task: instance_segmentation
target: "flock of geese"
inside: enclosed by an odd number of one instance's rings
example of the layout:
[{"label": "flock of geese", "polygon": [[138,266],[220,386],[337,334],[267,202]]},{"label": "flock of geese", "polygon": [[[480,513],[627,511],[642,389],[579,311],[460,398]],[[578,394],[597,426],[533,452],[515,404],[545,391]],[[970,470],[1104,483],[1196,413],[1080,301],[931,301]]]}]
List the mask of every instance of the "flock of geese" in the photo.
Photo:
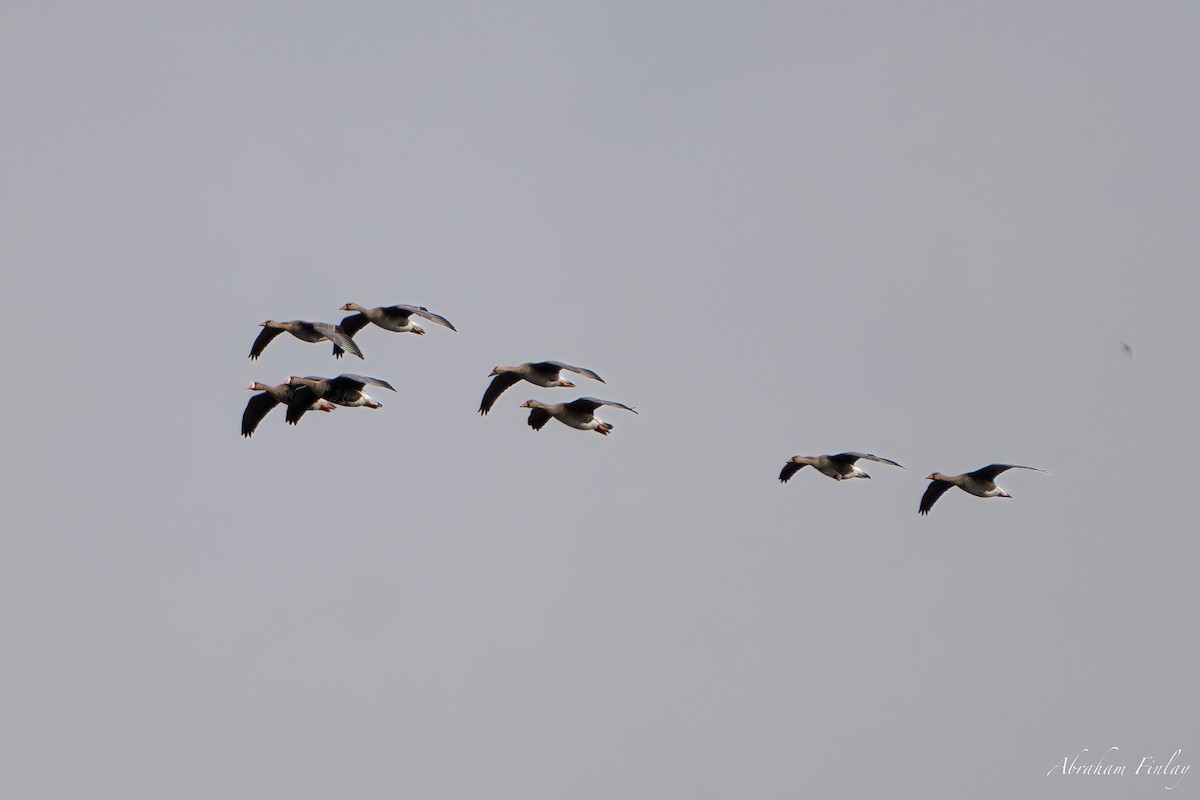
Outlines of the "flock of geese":
[{"label": "flock of geese", "polygon": [[[278,405],[286,406],[285,422],[296,425],[307,411],[332,412],[336,406],[378,409],[382,406],[363,391],[368,385],[396,391],[388,382],[369,376],[345,373],[332,378],[291,376],[287,382],[273,386],[254,381],[247,388],[258,393],[249,400],[242,417],[241,435],[250,438],[263,418]],[[248,356],[256,361],[270,343],[284,331],[306,343],[330,342],[336,359],[349,353],[363,360],[363,353],[353,337],[371,323],[390,332],[422,335],[426,332],[413,317],[436,323],[452,331],[458,331],[450,321],[422,306],[400,305],[370,308],[347,302],[340,310],[353,312],[338,324],[300,320],[264,322]],[[576,385],[563,377],[565,372],[606,383],[595,371],[557,361],[541,361],[493,368],[478,411],[486,416],[504,391],[523,381],[542,388],[572,388]],[[637,413],[631,406],[593,397],[581,397],[570,402],[551,404],[529,399],[519,407],[530,409],[528,424],[536,432],[553,418],[572,428],[608,435],[613,425],[594,416],[604,405]],[[936,471],[925,478],[931,482],[921,498],[918,513],[926,516],[940,497],[955,486],[971,495],[983,498],[1011,498],[1010,494],[995,483],[995,478],[1010,469],[1043,470],[1022,465],[992,464],[964,474],[948,476]],[[786,483],[806,465],[836,481],[871,477],[855,463],[864,460],[905,468],[892,460],[868,453],[849,452],[830,455],[792,456],[779,473],[780,483]]]},{"label": "flock of geese", "polygon": [[[244,437],[252,436],[260,422],[277,405],[286,405],[286,423],[295,425],[310,410],[332,412],[335,406],[377,408],[383,407],[363,391],[369,384],[396,391],[388,382],[374,377],[346,373],[333,378],[291,376],[287,383],[271,386],[255,381],[246,388],[260,393],[250,399],[243,414],[241,432]],[[395,333],[425,334],[425,330],[413,321],[414,317],[434,322],[453,331],[458,331],[449,320],[421,306],[403,305],[368,308],[348,302],[340,310],[354,312],[337,324],[299,320],[280,322],[270,319],[260,324],[263,329],[252,345],[249,358],[256,361],[274,339],[285,332],[306,343],[331,342],[333,357],[340,358],[347,352],[361,359],[364,355],[353,337],[370,323]],[[542,361],[495,367],[489,376],[492,380],[485,392],[478,411],[485,416],[505,390],[522,381],[544,388],[576,386],[562,376],[566,371],[605,383],[595,371],[557,361]],[[592,397],[581,397],[568,403],[547,404],[536,400],[526,401],[521,407],[530,409],[528,425],[538,431],[552,418],[572,428],[607,435],[614,425],[596,417],[594,413],[604,405],[638,413],[625,404]]]},{"label": "flock of geese", "polygon": [[[985,498],[997,497],[1008,498],[1013,497],[993,481],[1001,473],[1013,469],[1023,469],[1047,472],[1038,468],[1018,465],[992,464],[974,471],[954,476],[947,476],[939,472],[931,473],[926,479],[931,481],[921,499],[918,514],[927,515],[940,497],[954,485],[972,495]],[[821,473],[837,481],[856,478],[868,478],[872,477],[855,464],[860,460],[868,460],[905,468],[897,462],[871,454],[855,452],[810,457],[797,455],[787,460],[779,476],[780,483],[785,483],[797,472],[806,466],[811,466]]]}]

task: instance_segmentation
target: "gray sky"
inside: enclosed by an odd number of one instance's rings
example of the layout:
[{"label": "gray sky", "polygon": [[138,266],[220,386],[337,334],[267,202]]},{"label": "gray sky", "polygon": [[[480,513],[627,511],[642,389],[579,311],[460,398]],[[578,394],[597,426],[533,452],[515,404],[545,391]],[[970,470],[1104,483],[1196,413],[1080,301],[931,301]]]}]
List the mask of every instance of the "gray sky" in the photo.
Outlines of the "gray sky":
[{"label": "gray sky", "polygon": [[[1065,756],[1117,746],[1131,769],[1145,754],[1200,764],[1194,475],[1200,178],[1199,9],[1188,3],[608,3],[600,4],[16,3],[0,7],[0,244],[11,391],[3,396],[5,532],[0,542],[0,796],[28,798],[441,798],[1154,797],[1165,791],[1159,778],[1045,776]],[[358,338],[368,360],[339,365],[324,348],[279,338],[256,363],[245,357],[263,319],[340,319],[344,302],[425,304],[459,326],[420,338],[367,329]],[[392,380],[381,411],[341,409],[289,429],[276,411],[249,442],[236,435],[248,383],[348,369]],[[493,365],[547,357],[592,367],[608,380],[573,392],[514,387],[485,420],[474,413]],[[1004,475],[1012,502],[946,494],[928,519],[914,513],[929,471],[965,472],[997,460],[1053,469]],[[518,403],[594,394],[637,406],[640,416],[610,409],[608,439],[552,424],[534,435]],[[806,469],[784,487],[775,478],[786,457],[851,449],[880,453],[909,468],[867,465],[875,480],[836,484]]]}]

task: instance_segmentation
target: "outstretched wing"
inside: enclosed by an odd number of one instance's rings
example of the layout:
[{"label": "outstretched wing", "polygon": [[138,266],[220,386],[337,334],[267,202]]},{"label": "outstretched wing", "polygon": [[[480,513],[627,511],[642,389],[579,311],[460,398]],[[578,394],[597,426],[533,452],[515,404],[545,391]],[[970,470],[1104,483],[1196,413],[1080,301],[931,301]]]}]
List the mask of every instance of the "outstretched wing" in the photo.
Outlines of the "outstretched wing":
[{"label": "outstretched wing", "polygon": [[336,358],[341,356],[340,350],[347,351],[362,359],[363,355],[358,346],[341,326],[316,321],[312,326],[335,345],[333,353]]},{"label": "outstretched wing", "polygon": [[904,469],[903,466],[894,461],[871,454],[855,452],[847,452],[829,456],[830,460],[843,463],[853,464],[858,460],[862,459],[896,466]]},{"label": "outstretched wing", "polygon": [[297,425],[301,417],[317,403],[318,398],[314,391],[308,386],[297,386],[293,390],[289,399],[286,415],[286,423],[293,425]]},{"label": "outstretched wing", "polygon": [[558,370],[565,370],[576,373],[600,382],[606,383],[598,374],[591,370],[584,368],[563,363],[562,361],[548,361],[538,362],[532,365],[540,371],[551,372]]},{"label": "outstretched wing", "polygon": [[630,411],[636,414],[639,413],[634,409],[626,405],[613,401],[609,401],[592,397],[582,397],[563,405],[568,408],[574,411],[591,413],[602,406],[610,406]]},{"label": "outstretched wing", "polygon": [[341,321],[340,326],[347,335],[352,337],[369,324],[369,321],[365,314],[359,313],[355,313],[346,317]]},{"label": "outstretched wing", "polygon": [[276,337],[283,332],[283,328],[276,328],[264,327],[253,343],[249,356],[251,360],[257,359],[269,343]]},{"label": "outstretched wing", "polygon": [[356,384],[355,388],[359,389],[368,384],[378,386],[392,391],[396,391],[390,383],[374,377],[352,374],[343,374],[330,381],[335,384],[348,385],[352,382]]},{"label": "outstretched wing", "polygon": [[521,376],[515,372],[502,372],[493,379],[486,390],[481,402],[479,413],[484,416],[491,410],[494,404],[501,394],[521,380]]},{"label": "outstretched wing", "polygon": [[992,481],[1000,474],[1011,469],[1024,469],[1045,472],[1047,471],[1042,469],[1018,465],[992,464],[969,473],[970,476],[981,480]]},{"label": "outstretched wing", "polygon": [[919,514],[927,516],[931,509],[936,502],[953,484],[943,481],[934,480],[930,483],[923,495],[920,503]]},{"label": "outstretched wing", "polygon": [[551,414],[545,409],[536,407],[531,409],[528,419],[529,426],[535,430],[540,430],[551,418]]},{"label": "outstretched wing", "polygon": [[[339,326],[344,334],[349,337],[353,337],[364,327],[370,322],[365,315],[360,313],[356,313],[348,316],[343,319]],[[335,358],[341,358],[345,351],[342,347],[335,343],[332,351]]]},{"label": "outstretched wing", "polygon": [[243,414],[241,425],[241,436],[246,437],[251,437],[261,421],[279,402],[274,396],[267,392],[263,392],[250,398]]},{"label": "outstretched wing", "polygon": [[439,325],[444,325],[452,331],[458,331],[457,327],[450,324],[450,320],[438,314],[435,314],[424,306],[389,306],[383,309],[389,316],[394,315],[403,319],[407,319],[415,314],[422,319],[426,319]]},{"label": "outstretched wing", "polygon": [[779,475],[779,479],[781,483],[785,483],[797,472],[807,465],[802,463],[788,461],[784,466]]}]

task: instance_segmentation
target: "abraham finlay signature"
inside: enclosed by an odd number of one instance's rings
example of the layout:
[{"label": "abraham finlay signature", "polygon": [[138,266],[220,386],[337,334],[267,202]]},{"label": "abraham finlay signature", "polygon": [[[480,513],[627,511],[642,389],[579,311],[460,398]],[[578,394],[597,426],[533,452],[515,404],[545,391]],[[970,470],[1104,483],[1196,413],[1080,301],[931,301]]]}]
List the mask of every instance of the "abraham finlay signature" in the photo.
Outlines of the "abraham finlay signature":
[{"label": "abraham finlay signature", "polygon": [[1045,775],[1060,774],[1065,776],[1084,775],[1113,776],[1159,776],[1165,779],[1164,787],[1168,790],[1176,788],[1190,769],[1190,765],[1181,761],[1182,750],[1176,750],[1165,762],[1151,755],[1141,756],[1136,766],[1132,766],[1132,762],[1124,762],[1118,747],[1114,746],[1109,748],[1097,759],[1090,755],[1086,747],[1074,756],[1064,756],[1061,762],[1056,762]]}]

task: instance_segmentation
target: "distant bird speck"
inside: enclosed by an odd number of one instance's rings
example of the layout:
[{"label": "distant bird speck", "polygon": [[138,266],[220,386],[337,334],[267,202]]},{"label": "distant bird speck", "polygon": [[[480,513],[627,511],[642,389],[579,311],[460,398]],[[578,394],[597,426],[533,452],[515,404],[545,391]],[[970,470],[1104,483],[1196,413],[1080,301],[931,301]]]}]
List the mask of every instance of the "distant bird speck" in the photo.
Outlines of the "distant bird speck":
[{"label": "distant bird speck", "polygon": [[1133,356],[1133,352],[1131,346],[1122,340],[1121,345],[1122,350],[1126,355],[1127,357],[1132,358]]}]

